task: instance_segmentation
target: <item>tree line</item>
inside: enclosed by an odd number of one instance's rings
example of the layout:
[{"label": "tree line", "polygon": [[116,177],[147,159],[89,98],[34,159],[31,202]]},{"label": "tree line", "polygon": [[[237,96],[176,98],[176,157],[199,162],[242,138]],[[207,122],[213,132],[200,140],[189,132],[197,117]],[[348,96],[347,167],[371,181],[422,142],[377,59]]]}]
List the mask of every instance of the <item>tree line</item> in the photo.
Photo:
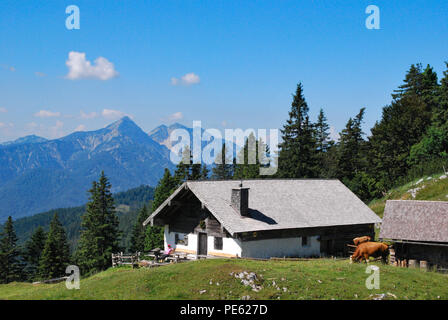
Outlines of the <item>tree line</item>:
[{"label": "tree line", "polygon": [[90,196],[82,219],[79,243],[75,252],[71,254],[65,230],[60,221],[57,213],[55,213],[49,227],[49,231],[45,232],[42,227],[38,227],[22,249],[17,244],[17,238],[11,217],[9,217],[0,236],[0,283],[7,283],[13,281],[31,281],[51,279],[64,276],[67,266],[73,264],[78,266],[83,276],[104,270],[111,266],[111,253],[119,251],[120,232],[118,228],[118,218],[115,211],[114,200],[111,193],[111,185],[103,171],[98,181],[94,181],[89,192]]},{"label": "tree line", "polygon": [[361,108],[358,114],[348,120],[344,129],[340,132],[338,141],[332,141],[329,137],[329,127],[322,109],[316,123],[311,122],[308,115],[309,109],[304,97],[302,84],[298,83],[287,122],[283,128],[278,163],[278,178],[338,178],[363,200],[368,201],[384,195],[387,190],[412,178],[426,174],[442,171],[448,162],[448,63],[446,63],[447,70],[443,72],[443,78],[439,81],[436,73],[429,64],[424,69],[421,64],[413,64],[407,72],[403,84],[393,91],[391,103],[383,108],[381,118],[371,129],[371,135],[366,138],[362,128],[365,108]]}]

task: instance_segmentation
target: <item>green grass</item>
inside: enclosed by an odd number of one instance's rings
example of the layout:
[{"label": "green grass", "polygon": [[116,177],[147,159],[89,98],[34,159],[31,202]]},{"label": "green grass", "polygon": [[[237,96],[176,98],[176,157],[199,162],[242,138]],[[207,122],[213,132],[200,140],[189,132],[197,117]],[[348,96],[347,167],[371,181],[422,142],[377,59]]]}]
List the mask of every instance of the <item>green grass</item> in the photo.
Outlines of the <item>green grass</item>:
[{"label": "green grass", "polygon": [[[377,264],[380,268],[380,289],[369,290],[364,286],[367,276],[365,264],[349,264],[348,260],[316,259],[305,261],[263,261],[224,259],[210,259],[176,264],[150,269],[114,268],[82,280],[80,290],[67,290],[64,283],[48,285],[36,285],[21,283],[12,283],[0,286],[0,299],[179,299],[239,299],[247,295],[254,299],[371,299],[373,294],[390,293],[400,299],[448,299],[448,276],[432,272],[426,272],[415,269],[401,268]],[[242,271],[254,272],[261,278],[258,282],[263,288],[260,292],[254,292],[229,273]],[[279,291],[272,284],[273,280],[279,285]],[[201,295],[200,290],[207,290]],[[282,288],[288,288],[285,293]],[[388,299],[395,299],[392,295]]]},{"label": "green grass", "polygon": [[[380,199],[376,199],[370,202],[369,206],[376,214],[382,218],[387,200],[422,200],[443,201],[448,201],[448,179],[438,179],[442,175],[441,173],[423,177],[423,181],[417,185],[414,184],[421,179],[417,179],[402,186],[390,190],[386,196]],[[418,186],[419,187],[424,186],[424,188],[418,191],[414,199],[408,191]],[[427,180],[428,176],[432,179]]]}]

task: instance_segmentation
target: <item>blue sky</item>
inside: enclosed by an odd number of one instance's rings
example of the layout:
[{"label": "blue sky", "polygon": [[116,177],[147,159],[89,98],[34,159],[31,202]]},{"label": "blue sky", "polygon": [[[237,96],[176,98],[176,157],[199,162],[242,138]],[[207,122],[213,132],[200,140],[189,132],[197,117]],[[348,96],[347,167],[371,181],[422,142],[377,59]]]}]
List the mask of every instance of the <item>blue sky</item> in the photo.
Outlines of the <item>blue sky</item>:
[{"label": "blue sky", "polygon": [[[238,1],[169,1],[83,1],[75,0],[65,1],[1,0],[0,5],[0,142],[31,134],[54,138],[79,130],[92,130],[100,128],[127,113],[147,132],[160,124],[176,121],[191,126],[193,120],[201,120],[205,128],[280,128],[287,118],[293,92],[298,82],[302,81],[313,120],[321,106],[325,111],[331,126],[338,131],[363,107],[367,107],[365,126],[366,131],[380,118],[382,107],[390,102],[390,93],[401,83],[410,64],[419,62],[432,65],[440,76],[448,59],[448,1],[425,0],[409,1],[352,0]],[[366,7],[372,4],[380,8],[380,30],[370,30],[365,27]],[[80,8],[80,30],[67,30],[65,8],[74,4]],[[69,60],[74,70],[65,64]],[[96,66],[95,59],[102,58]],[[76,53],[69,59],[69,52]]]}]

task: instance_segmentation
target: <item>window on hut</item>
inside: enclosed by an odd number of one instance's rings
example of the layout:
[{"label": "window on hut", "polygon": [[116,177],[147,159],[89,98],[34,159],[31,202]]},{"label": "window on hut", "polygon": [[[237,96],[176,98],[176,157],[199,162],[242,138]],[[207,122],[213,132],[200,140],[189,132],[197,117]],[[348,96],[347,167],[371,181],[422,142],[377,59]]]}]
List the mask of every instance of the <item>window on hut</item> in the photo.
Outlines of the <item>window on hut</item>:
[{"label": "window on hut", "polygon": [[303,238],[302,236],[302,246],[308,246],[308,237],[304,236]]},{"label": "window on hut", "polygon": [[222,250],[223,248],[223,241],[222,237],[214,237],[214,249],[217,250]]},{"label": "window on hut", "polygon": [[179,233],[175,233],[175,244],[183,245],[187,246],[188,244],[188,235],[183,235],[182,239],[181,236]]}]

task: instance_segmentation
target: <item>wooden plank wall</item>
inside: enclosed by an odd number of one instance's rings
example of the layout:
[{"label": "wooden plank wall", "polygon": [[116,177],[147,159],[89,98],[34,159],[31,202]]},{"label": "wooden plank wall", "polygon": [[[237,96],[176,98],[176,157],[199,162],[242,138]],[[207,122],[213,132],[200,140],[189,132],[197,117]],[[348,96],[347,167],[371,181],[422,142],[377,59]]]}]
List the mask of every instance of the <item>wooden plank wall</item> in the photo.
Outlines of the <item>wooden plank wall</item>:
[{"label": "wooden plank wall", "polygon": [[410,261],[408,260],[426,261],[429,263],[429,267],[438,266],[436,267],[448,268],[448,247],[444,246],[433,246],[429,245],[406,243],[402,243],[396,242],[394,244],[395,258],[400,261]]}]

